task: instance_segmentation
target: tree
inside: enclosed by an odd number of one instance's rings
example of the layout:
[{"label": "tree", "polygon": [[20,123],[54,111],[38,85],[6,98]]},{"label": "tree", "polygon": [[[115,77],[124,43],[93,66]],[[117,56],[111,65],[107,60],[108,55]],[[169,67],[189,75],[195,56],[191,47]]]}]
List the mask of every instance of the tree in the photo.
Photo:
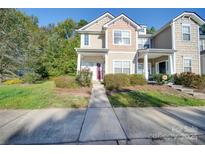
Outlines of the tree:
[{"label": "tree", "polygon": [[205,24],[204,24],[200,27],[201,29],[202,34],[205,34]]},{"label": "tree", "polygon": [[14,9],[0,9],[0,82],[5,79],[7,78],[16,76],[16,72],[19,67],[24,63],[24,54],[27,49],[28,38],[29,38],[27,29],[26,28],[25,19],[23,15],[19,12]]},{"label": "tree", "polygon": [[155,27],[152,26],[149,30],[149,28],[147,28],[147,33],[150,34],[154,34],[156,31]]}]

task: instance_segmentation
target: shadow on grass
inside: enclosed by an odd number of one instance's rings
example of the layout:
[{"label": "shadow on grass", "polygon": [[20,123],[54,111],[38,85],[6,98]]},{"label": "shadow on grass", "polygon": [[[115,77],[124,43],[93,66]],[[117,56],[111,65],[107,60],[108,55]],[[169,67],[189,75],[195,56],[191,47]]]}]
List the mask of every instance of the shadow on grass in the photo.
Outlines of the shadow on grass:
[{"label": "shadow on grass", "polygon": [[126,92],[122,92],[113,94],[109,94],[109,99],[112,106],[117,107],[157,107],[170,106],[174,106],[174,104],[168,100],[164,101],[163,100],[158,98],[158,96],[153,96],[148,94],[148,93],[136,91],[130,91]]}]

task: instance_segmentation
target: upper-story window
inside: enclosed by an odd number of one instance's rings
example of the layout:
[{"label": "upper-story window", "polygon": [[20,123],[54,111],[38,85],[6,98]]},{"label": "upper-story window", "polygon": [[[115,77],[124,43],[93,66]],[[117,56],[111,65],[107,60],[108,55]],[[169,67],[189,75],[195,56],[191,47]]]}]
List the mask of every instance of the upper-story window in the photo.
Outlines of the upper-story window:
[{"label": "upper-story window", "polygon": [[114,44],[117,45],[130,45],[131,43],[131,38],[130,31],[126,30],[114,30]]},{"label": "upper-story window", "polygon": [[183,37],[182,35],[184,41],[190,41],[191,39],[191,26],[189,25],[182,25],[182,33]]},{"label": "upper-story window", "polygon": [[203,51],[204,49],[204,40],[200,40],[200,51]]},{"label": "upper-story window", "polygon": [[89,46],[89,42],[90,44],[89,40],[89,36],[90,35],[86,34],[84,36],[84,46]]},{"label": "upper-story window", "polygon": [[150,48],[150,39],[148,38],[138,38],[138,49],[143,49]]}]

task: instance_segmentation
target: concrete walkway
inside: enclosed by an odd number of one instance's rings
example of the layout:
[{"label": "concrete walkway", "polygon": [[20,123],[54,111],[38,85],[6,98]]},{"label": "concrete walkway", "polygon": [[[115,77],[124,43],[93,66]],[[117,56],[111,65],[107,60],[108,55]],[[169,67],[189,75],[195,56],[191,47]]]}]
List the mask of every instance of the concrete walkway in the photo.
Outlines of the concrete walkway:
[{"label": "concrete walkway", "polygon": [[78,140],[82,142],[97,141],[115,140],[122,139],[126,139],[126,137],[115,114],[113,110],[105,92],[104,86],[96,82],[93,86],[91,98],[88,107],[87,111],[80,136],[80,140]]}]

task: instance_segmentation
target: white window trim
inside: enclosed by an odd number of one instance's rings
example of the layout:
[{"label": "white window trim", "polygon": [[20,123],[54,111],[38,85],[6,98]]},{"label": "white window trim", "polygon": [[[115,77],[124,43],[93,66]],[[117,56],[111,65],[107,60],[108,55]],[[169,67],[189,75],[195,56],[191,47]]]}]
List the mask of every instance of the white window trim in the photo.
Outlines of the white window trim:
[{"label": "white window trim", "polygon": [[[90,35],[88,34],[82,34],[81,41],[82,48],[83,47],[90,47],[90,43],[91,45],[90,40]],[[85,35],[88,35],[89,41],[88,45],[83,44],[85,43],[84,40]]]},{"label": "white window trim", "polygon": [[[113,43],[111,44],[118,46],[131,46],[132,44],[132,39],[131,34],[132,36],[131,30],[123,29],[114,29],[112,32]],[[128,31],[130,34],[130,44],[115,44],[114,39],[114,32],[116,31],[122,31],[120,32],[124,31]]]},{"label": "white window trim", "polygon": [[184,69],[185,65],[184,67],[184,60],[191,60],[191,73],[193,71],[192,66],[192,57],[183,57],[183,72],[185,72]]},{"label": "white window trim", "polygon": [[[181,32],[182,37],[182,41],[185,42],[190,42],[192,40],[191,33],[192,33],[191,28],[191,24],[188,24],[182,23],[181,31],[182,33]],[[184,40],[183,37],[183,26],[188,26],[190,29],[190,40]]]},{"label": "white window trim", "polygon": [[118,61],[125,62],[129,61],[130,63],[130,74],[133,74],[132,69],[132,60],[122,60],[118,59],[120,60],[112,60],[112,70],[113,74],[115,74],[114,67],[114,62]]}]

